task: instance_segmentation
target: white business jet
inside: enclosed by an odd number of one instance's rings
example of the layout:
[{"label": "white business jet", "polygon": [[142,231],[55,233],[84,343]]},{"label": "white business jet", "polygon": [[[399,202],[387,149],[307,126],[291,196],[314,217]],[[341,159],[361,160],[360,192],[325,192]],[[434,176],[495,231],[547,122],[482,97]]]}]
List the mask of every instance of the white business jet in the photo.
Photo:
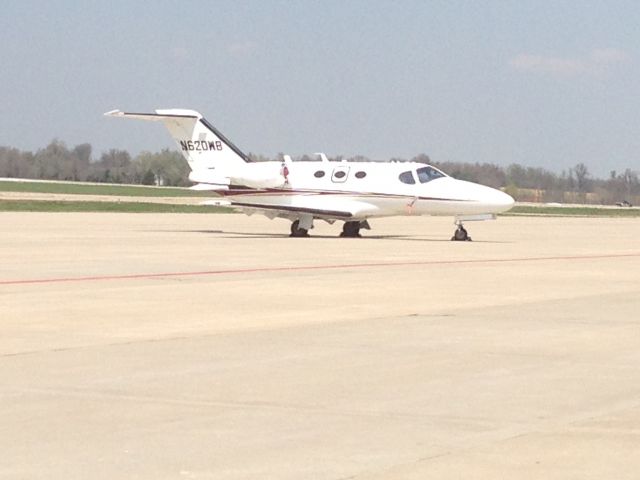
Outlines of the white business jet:
[{"label": "white business jet", "polygon": [[454,179],[436,168],[427,164],[411,162],[330,162],[324,154],[319,154],[320,161],[293,161],[286,154],[283,161],[252,162],[243,152],[197,112],[191,110],[169,109],[146,113],[131,113],[114,110],[104,115],[162,122],[173,137],[192,170],[188,178],[196,184],[192,188],[199,190],[209,190],[224,197],[231,207],[240,209],[248,214],[259,213],[271,218],[285,218],[291,221],[291,237],[306,237],[315,220],[324,220],[331,224],[337,221],[344,221],[341,237],[359,237],[361,228],[370,229],[368,220],[372,218],[403,215],[449,215],[454,217],[457,227],[451,240],[471,240],[462,222],[494,219],[496,214],[510,209],[515,204],[512,197],[498,190],[474,183]]}]

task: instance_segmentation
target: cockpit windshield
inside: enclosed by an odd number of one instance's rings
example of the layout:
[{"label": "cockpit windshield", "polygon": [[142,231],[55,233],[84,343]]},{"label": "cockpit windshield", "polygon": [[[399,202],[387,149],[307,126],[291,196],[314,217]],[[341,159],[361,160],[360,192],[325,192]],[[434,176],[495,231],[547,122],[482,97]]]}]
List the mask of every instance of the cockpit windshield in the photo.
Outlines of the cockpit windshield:
[{"label": "cockpit windshield", "polygon": [[417,176],[420,183],[426,183],[433,180],[439,178],[446,176],[441,172],[435,168],[430,166],[426,166],[420,168],[416,170]]}]

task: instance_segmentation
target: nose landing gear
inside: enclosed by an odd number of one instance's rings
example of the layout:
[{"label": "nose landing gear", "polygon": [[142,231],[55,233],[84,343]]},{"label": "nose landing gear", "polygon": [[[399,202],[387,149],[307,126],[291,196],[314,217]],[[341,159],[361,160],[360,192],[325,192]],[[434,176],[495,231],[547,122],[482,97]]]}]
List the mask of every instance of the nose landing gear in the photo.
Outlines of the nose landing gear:
[{"label": "nose landing gear", "polygon": [[471,237],[468,234],[468,233],[461,222],[457,222],[457,228],[454,234],[451,238],[452,241],[472,241]]}]

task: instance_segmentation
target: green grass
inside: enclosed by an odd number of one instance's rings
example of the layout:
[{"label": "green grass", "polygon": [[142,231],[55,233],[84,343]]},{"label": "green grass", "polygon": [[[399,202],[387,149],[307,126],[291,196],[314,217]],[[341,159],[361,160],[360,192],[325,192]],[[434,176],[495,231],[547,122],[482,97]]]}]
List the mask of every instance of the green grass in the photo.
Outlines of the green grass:
[{"label": "green grass", "polygon": [[561,216],[579,216],[602,217],[640,217],[640,209],[632,208],[602,208],[590,206],[580,207],[562,207],[540,206],[515,206],[509,211],[501,215],[507,216],[524,215]]},{"label": "green grass", "polygon": [[0,200],[0,212],[106,212],[129,213],[230,213],[230,209],[223,207],[210,206],[176,205],[156,203],[130,202],[61,201],[17,200]]},{"label": "green grass", "polygon": [[96,185],[77,183],[24,182],[0,181],[0,191],[9,192],[39,193],[62,194],[93,195],[126,196],[165,197],[203,197],[210,196],[210,192],[193,191],[185,188],[117,185],[104,184]]}]

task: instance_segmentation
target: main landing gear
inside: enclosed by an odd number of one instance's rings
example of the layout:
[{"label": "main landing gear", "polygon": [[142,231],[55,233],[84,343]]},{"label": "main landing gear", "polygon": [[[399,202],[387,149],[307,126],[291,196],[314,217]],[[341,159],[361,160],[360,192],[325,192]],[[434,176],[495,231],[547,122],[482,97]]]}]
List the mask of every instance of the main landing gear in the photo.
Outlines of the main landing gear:
[{"label": "main landing gear", "polygon": [[[313,228],[313,217],[303,217],[292,222],[290,237],[309,237],[309,230]],[[361,238],[360,229],[370,229],[369,223],[365,220],[363,221],[351,221],[345,222],[340,237],[347,238]],[[329,222],[333,224],[333,221]]]},{"label": "main landing gear", "polygon": [[463,226],[462,222],[457,222],[457,228],[454,234],[451,238],[452,241],[472,241],[472,240],[465,228]]},{"label": "main landing gear", "polygon": [[341,231],[340,237],[357,238],[361,237],[360,232],[361,225],[359,221],[344,222],[342,233]]},{"label": "main landing gear", "polygon": [[301,221],[297,220],[292,223],[290,237],[309,237],[308,230],[300,227],[300,222]]},{"label": "main landing gear", "polygon": [[340,237],[347,238],[360,238],[361,236],[359,232],[362,228],[370,230],[371,228],[367,220],[361,221],[350,221],[344,223],[342,233],[341,231]]}]

